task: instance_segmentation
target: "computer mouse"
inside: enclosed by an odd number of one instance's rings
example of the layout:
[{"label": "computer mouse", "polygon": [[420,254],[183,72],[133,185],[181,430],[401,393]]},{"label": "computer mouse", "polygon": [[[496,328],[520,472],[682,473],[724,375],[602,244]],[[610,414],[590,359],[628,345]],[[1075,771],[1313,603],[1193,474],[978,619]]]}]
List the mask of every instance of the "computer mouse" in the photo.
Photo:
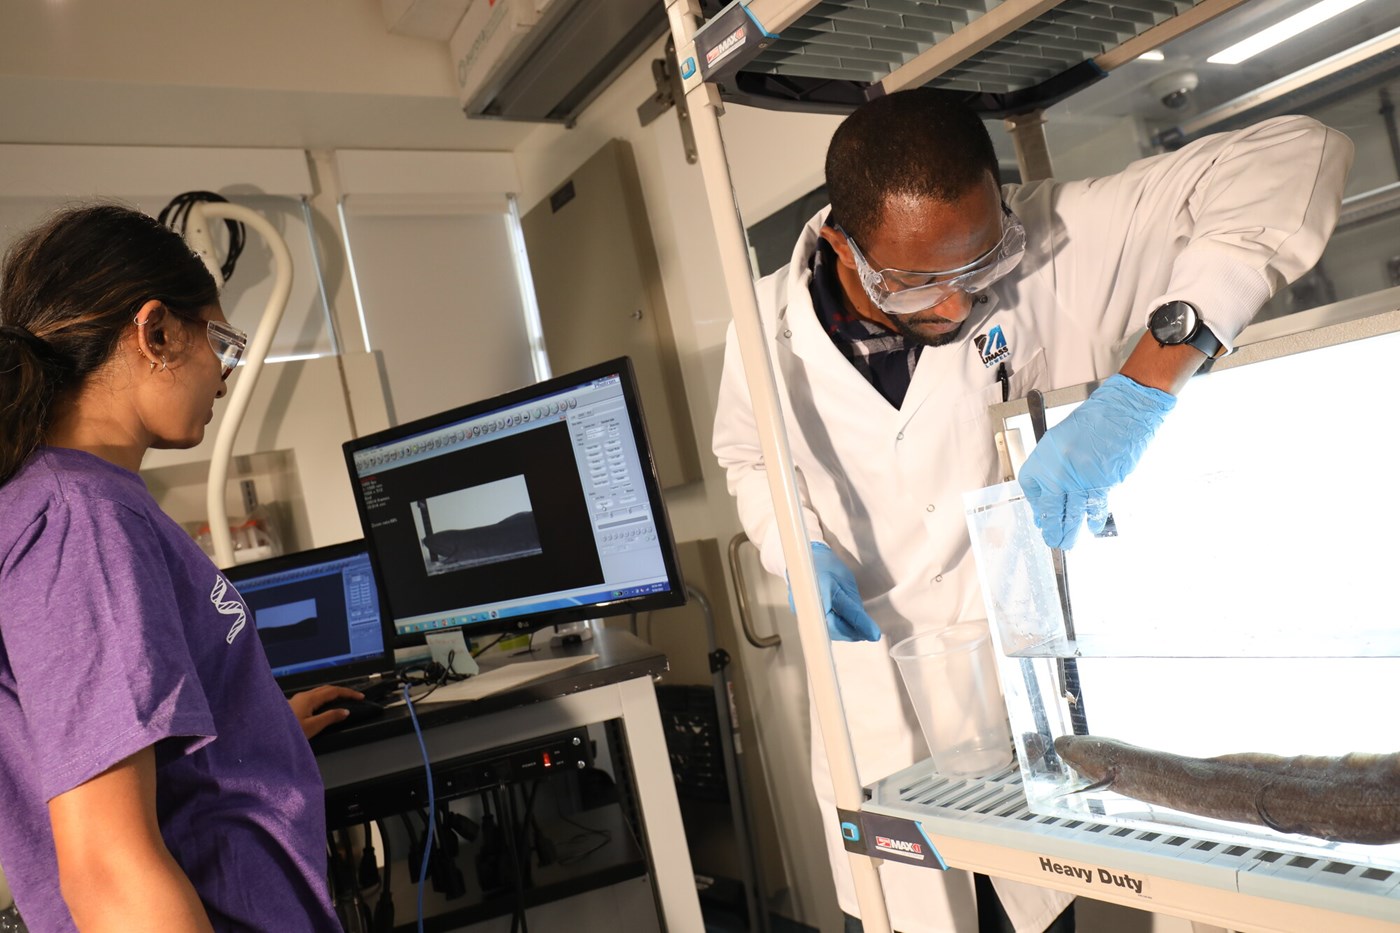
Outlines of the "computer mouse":
[{"label": "computer mouse", "polygon": [[317,712],[324,712],[334,709],[345,709],[350,714],[344,719],[332,724],[328,728],[352,726],[384,715],[385,709],[383,705],[368,700],[349,698],[339,698],[329,702],[318,708]]}]

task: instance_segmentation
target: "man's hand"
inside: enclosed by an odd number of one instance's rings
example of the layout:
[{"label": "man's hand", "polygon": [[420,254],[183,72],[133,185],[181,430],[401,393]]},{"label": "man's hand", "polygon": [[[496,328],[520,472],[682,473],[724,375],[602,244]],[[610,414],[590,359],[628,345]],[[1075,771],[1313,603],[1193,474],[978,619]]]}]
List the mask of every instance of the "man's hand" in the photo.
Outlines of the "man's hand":
[{"label": "man's hand", "polygon": [[[812,542],[811,547],[818,586],[830,636],[835,641],[880,641],[881,631],[865,610],[853,574],[824,542]],[[796,611],[791,589],[789,584],[789,605]]]},{"label": "man's hand", "polygon": [[1076,542],[1081,524],[1086,518],[1092,533],[1102,531],[1108,514],[1107,493],[1132,471],[1167,413],[1175,406],[1176,398],[1167,392],[1144,386],[1119,373],[1109,378],[1062,422],[1046,432],[1025,462],[1018,478],[1047,546],[1068,549]]},{"label": "man's hand", "polygon": [[343,698],[364,699],[364,694],[346,687],[331,685],[325,685],[293,695],[288,701],[306,736],[309,740],[331,724],[344,720],[349,714],[346,709],[334,709],[319,713],[315,711],[333,700]]}]

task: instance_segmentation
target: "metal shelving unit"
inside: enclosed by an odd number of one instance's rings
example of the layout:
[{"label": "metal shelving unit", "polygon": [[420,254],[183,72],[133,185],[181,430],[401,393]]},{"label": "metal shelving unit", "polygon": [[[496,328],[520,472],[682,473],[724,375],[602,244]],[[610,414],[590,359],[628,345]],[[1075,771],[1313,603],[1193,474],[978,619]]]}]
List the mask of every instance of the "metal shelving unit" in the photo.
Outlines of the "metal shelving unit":
[{"label": "metal shelving unit", "polygon": [[[1007,94],[1032,88],[1088,61],[1118,63],[1130,52],[1113,54],[1131,39],[1145,50],[1161,42],[1161,34],[1177,34],[1183,23],[1177,18],[1201,5],[1204,13],[1234,5],[1186,0],[1126,0],[1110,4],[1096,0],[894,0],[861,3],[819,2],[802,12],[745,68],[747,72],[798,77],[903,86],[920,83],[950,90],[984,94]],[[778,5],[757,0],[749,8],[761,23],[766,9]],[[1137,42],[1139,36],[1163,25],[1162,33]]]},{"label": "metal shelving unit", "polygon": [[[991,115],[1012,117],[1039,110],[1095,82],[1115,68],[1248,0],[847,0],[843,1],[752,0],[739,11],[716,0],[702,0],[697,4],[708,19],[700,37],[697,74],[718,87],[724,99],[779,109],[843,112],[872,95],[915,86],[928,86],[966,95],[973,107]],[[732,36],[741,15],[752,26],[737,55],[731,51],[710,64],[711,51]]]},{"label": "metal shelving unit", "polygon": [[1165,912],[1242,931],[1306,933],[1329,929],[1358,933],[1396,930],[1400,923],[1400,873],[1370,866],[1200,838],[1185,832],[1137,830],[1127,827],[1036,814],[1028,808],[1018,769],[1014,766],[984,779],[953,779],[934,774],[930,762],[923,762],[877,783],[862,811],[917,823],[948,864],[1151,911]]}]

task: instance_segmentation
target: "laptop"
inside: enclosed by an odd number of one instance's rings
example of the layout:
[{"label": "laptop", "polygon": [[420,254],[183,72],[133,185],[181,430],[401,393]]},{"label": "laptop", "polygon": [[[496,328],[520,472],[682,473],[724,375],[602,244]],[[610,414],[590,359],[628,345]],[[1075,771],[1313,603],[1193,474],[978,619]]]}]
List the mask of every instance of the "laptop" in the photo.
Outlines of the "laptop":
[{"label": "laptop", "polygon": [[392,687],[392,677],[378,682],[373,675],[390,675],[394,669],[392,614],[388,611],[364,542],[358,540],[238,565],[225,571],[251,612],[256,630],[279,685],[287,695],[325,684],[340,684],[362,690],[380,682]]}]

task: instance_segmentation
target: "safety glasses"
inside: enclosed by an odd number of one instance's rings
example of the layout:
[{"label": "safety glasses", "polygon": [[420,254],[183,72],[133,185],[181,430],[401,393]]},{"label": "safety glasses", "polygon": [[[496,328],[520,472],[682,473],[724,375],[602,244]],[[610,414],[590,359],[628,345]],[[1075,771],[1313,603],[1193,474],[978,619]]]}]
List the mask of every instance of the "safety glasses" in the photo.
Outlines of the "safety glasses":
[{"label": "safety glasses", "polygon": [[226,380],[240,361],[247,347],[247,333],[224,322],[211,320],[207,322],[207,332],[208,340],[222,367],[221,378]]},{"label": "safety glasses", "polygon": [[934,307],[959,292],[976,295],[1012,271],[1023,257],[1025,246],[1025,227],[1003,202],[1002,235],[998,244],[971,262],[954,269],[938,272],[915,272],[888,268],[877,270],[873,269],[851,236],[837,226],[849,244],[856,262],[858,276],[867,295],[882,312],[891,315],[908,315]]}]

